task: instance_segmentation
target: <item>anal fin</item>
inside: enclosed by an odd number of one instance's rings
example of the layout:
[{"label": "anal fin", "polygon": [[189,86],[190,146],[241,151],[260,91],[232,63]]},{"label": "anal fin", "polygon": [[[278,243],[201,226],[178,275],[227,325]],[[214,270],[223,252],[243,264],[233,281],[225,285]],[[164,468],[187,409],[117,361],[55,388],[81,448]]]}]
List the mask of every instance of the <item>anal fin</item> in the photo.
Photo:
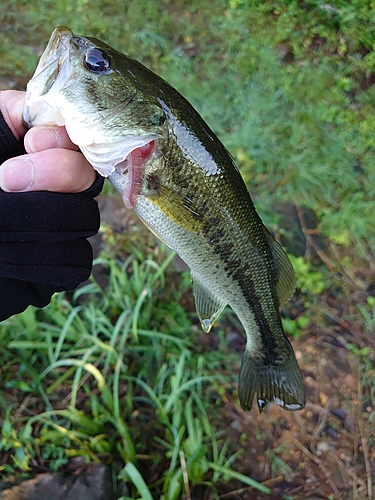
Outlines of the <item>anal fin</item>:
[{"label": "anal fin", "polygon": [[194,289],[194,294],[197,313],[200,319],[201,325],[205,332],[209,332],[212,326],[227,304],[219,297],[212,292],[201,280],[201,279],[192,273]]}]

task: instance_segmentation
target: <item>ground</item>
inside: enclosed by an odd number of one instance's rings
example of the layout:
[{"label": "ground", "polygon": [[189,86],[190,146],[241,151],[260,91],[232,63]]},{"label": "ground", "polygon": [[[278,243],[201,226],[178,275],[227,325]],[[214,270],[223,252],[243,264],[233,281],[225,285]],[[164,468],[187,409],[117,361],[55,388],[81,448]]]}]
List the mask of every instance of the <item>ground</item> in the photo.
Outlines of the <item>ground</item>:
[{"label": "ground", "polygon": [[[316,321],[303,331],[301,338],[291,340],[304,378],[307,396],[306,408],[298,412],[287,412],[275,405],[270,405],[260,414],[255,404],[250,414],[241,410],[236,399],[230,391],[225,395],[221,415],[222,421],[216,423],[230,438],[234,447],[243,451],[238,458],[238,471],[272,488],[273,498],[278,499],[287,494],[297,498],[345,500],[349,498],[356,500],[371,498],[373,489],[372,481],[375,476],[374,409],[370,396],[371,386],[363,387],[362,381],[372,380],[375,348],[375,331],[365,332],[363,324],[355,313],[359,304],[366,304],[367,297],[371,294],[371,274],[365,269],[358,269],[354,275],[337,277],[336,285],[319,297],[314,307],[316,311]],[[120,231],[138,222],[116,199],[103,197],[101,203],[102,217]],[[237,487],[231,482],[232,487],[222,486],[220,499],[265,499],[271,497],[256,492],[251,488]],[[220,349],[215,329],[206,336],[197,330],[196,341],[202,353],[211,349]],[[241,333],[233,330],[233,325],[227,324],[226,335],[230,346],[241,356],[245,341]],[[199,488],[193,499],[210,500],[210,489]],[[291,312],[295,308],[299,313],[298,294],[292,300]],[[193,307],[192,301],[188,301],[184,306]],[[231,368],[237,373],[239,364]],[[228,367],[223,368],[223,372],[229,372]]]}]

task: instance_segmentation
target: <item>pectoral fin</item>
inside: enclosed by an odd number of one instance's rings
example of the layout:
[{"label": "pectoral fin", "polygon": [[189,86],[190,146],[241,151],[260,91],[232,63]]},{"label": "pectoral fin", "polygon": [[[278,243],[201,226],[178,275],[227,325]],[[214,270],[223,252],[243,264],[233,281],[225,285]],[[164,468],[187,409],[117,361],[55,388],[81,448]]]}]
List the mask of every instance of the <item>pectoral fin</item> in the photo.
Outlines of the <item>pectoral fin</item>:
[{"label": "pectoral fin", "polygon": [[163,185],[159,180],[156,175],[153,175],[148,178],[148,192],[143,192],[143,196],[148,196],[151,201],[171,220],[187,230],[194,232],[198,232],[202,227],[204,221],[204,217],[201,211],[191,199],[175,190],[174,188]]},{"label": "pectoral fin", "polygon": [[194,289],[194,295],[197,312],[200,319],[202,328],[205,332],[209,332],[212,326],[226,305],[226,303],[214,294],[197,276],[192,274]]}]

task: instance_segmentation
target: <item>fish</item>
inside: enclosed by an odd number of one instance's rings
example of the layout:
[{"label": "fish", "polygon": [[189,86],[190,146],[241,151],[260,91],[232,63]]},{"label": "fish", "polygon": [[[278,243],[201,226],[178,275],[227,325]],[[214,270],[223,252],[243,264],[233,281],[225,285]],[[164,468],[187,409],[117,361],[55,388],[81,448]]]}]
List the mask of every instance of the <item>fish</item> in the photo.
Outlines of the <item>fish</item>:
[{"label": "fish", "polygon": [[241,322],[246,335],[246,343],[239,372],[238,395],[242,410],[250,411],[255,397],[260,412],[271,402],[287,410],[301,410],[305,404],[305,392],[302,375],[292,347],[283,330],[279,307],[291,298],[295,288],[294,270],[284,250],[263,223],[255,208],[251,197],[232,156],[195,109],[180,93],[163,79],[136,60],[122,54],[105,43],[92,37],[76,36],[68,27],[59,27],[54,30],[33,76],[27,85],[23,116],[24,123],[29,127],[47,124],[65,126],[68,134],[94,168],[111,182],[119,192],[126,207],[134,211],[142,222],[166,245],[177,252],[191,270],[196,308],[203,330],[208,333],[225,307],[230,306]]}]

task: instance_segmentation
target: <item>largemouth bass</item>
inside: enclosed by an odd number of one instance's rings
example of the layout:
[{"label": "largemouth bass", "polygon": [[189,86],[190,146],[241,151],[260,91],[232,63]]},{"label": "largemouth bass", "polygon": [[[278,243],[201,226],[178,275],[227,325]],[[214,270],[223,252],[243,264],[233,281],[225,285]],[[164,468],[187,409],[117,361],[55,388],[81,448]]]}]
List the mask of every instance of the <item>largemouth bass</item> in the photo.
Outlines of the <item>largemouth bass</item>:
[{"label": "largemouth bass", "polygon": [[292,347],[284,333],[278,307],[291,298],[295,287],[294,273],[290,262],[283,250],[263,224],[255,209],[249,193],[230,154],[192,106],[169,84],[138,62],[120,53],[97,39],[74,35],[69,28],[59,27],[53,33],[27,89],[24,111],[24,122],[30,127],[42,124],[65,125],[70,137],[97,171],[108,179],[121,194],[126,207],[131,208],[153,233],[178,253],[191,269],[197,311],[204,331],[208,332],[225,306],[229,305],[239,318],[245,330],[247,340],[239,376],[239,399],[243,409],[250,411],[255,394],[260,411],[271,401],[288,410],[299,410],[305,406],[305,394],[302,378]]}]

